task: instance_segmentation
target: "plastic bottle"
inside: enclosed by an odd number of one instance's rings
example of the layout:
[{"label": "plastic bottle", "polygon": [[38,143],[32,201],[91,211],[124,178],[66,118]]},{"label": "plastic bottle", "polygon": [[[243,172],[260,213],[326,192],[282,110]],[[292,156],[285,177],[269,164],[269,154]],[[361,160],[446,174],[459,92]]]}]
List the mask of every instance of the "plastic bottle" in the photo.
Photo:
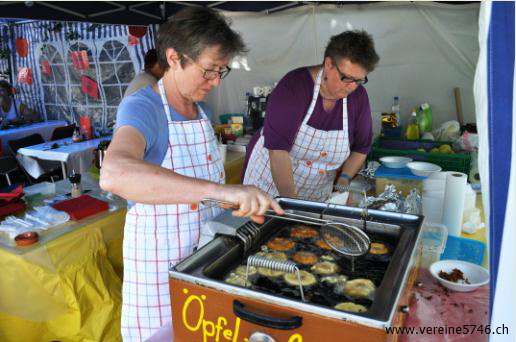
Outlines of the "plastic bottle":
[{"label": "plastic bottle", "polygon": [[400,110],[399,97],[397,96],[395,96],[393,100],[393,103],[391,109],[392,112],[395,113],[396,117],[396,119],[399,125],[400,115]]},{"label": "plastic bottle", "polygon": [[428,103],[424,103],[418,108],[417,115],[417,120],[419,125],[420,133],[430,132],[432,131],[433,117],[431,108],[429,104]]},{"label": "plastic bottle", "polygon": [[418,124],[416,111],[414,110],[413,110],[409,119],[409,123],[407,126],[406,134],[406,138],[410,140],[416,140],[420,138],[419,124]]}]

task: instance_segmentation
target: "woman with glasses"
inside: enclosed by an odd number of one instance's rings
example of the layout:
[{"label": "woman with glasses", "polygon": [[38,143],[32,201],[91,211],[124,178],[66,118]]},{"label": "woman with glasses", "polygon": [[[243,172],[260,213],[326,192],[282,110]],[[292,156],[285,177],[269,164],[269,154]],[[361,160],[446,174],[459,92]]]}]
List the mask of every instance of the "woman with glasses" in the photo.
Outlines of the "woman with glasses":
[{"label": "woman with glasses", "polygon": [[319,201],[326,201],[332,192],[334,183],[339,174],[338,183],[346,186],[364,163],[372,141],[372,123],[370,107],[367,93],[363,85],[367,83],[367,76],[375,67],[379,59],[375,51],[373,41],[370,35],[363,31],[346,31],[338,35],[331,37],[325,51],[323,64],[299,68],[287,73],[280,81],[268,99],[264,127],[256,133],[248,146],[245,164],[244,184],[252,184],[274,196],[282,196]]},{"label": "woman with glasses", "polygon": [[208,108],[201,102],[208,94],[229,72],[228,64],[231,58],[246,49],[241,37],[231,29],[223,16],[212,10],[203,8],[188,8],[177,13],[159,28],[157,46],[158,58],[164,74],[155,86],[148,86],[125,98],[118,108],[116,130],[105,156],[101,171],[100,185],[104,190],[112,192],[128,200],[129,206],[124,229],[123,256],[124,260],[123,295],[121,328],[123,341],[144,341],[156,333],[171,328],[171,309],[168,278],[168,269],[190,255],[198,245],[201,225],[219,213],[221,209],[206,206],[200,203],[202,199],[209,198],[234,203],[240,207],[233,214],[237,216],[249,216],[258,222],[263,222],[263,215],[270,206],[279,214],[283,213],[279,205],[266,194],[254,186],[224,185],[225,175],[214,132],[211,126]]}]

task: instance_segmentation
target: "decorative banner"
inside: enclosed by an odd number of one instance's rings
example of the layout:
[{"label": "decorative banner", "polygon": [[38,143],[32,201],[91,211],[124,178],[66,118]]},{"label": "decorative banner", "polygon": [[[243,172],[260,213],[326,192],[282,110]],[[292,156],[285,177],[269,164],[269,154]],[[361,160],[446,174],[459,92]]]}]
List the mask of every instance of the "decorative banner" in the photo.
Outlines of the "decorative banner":
[{"label": "decorative banner", "polygon": [[24,67],[18,69],[18,82],[22,84],[32,85],[33,81],[32,76],[32,70],[29,68]]},{"label": "decorative banner", "polygon": [[43,74],[47,75],[51,75],[52,72],[50,64],[48,61],[49,60],[42,60],[41,63],[41,69]]},{"label": "decorative banner", "polygon": [[145,26],[129,26],[129,33],[134,36],[138,38],[139,38],[143,37],[146,33],[147,31],[147,27]]},{"label": "decorative banner", "polygon": [[71,52],[71,57],[73,65],[76,70],[86,70],[90,68],[88,54],[86,50],[78,50],[80,51],[75,51]]},{"label": "decorative banner", "polygon": [[82,115],[84,116],[80,116],[80,124],[81,130],[86,137],[87,140],[91,140],[92,138],[92,129],[91,124],[92,126],[91,117]]},{"label": "decorative banner", "polygon": [[139,44],[139,38],[136,37],[132,35],[129,35],[128,38],[128,45],[131,46],[135,46]]},{"label": "decorative banner", "polygon": [[28,53],[28,40],[22,37],[18,37],[15,41],[16,50],[19,56],[22,57],[27,57]]},{"label": "decorative banner", "polygon": [[87,76],[82,75],[84,76],[81,76],[81,85],[83,93],[84,93],[94,98],[98,98],[99,95],[98,90],[98,85],[96,81]]}]

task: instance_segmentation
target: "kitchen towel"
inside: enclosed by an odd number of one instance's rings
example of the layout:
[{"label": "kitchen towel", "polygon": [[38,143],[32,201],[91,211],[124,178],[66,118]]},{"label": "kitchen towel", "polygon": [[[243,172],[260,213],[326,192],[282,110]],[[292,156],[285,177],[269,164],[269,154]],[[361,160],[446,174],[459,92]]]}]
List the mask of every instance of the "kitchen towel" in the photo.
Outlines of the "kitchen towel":
[{"label": "kitchen towel", "polygon": [[467,175],[459,172],[448,172],[446,176],[446,183],[443,207],[443,224],[447,227],[449,235],[454,236],[461,236],[461,231],[462,217],[464,206],[467,181]]}]

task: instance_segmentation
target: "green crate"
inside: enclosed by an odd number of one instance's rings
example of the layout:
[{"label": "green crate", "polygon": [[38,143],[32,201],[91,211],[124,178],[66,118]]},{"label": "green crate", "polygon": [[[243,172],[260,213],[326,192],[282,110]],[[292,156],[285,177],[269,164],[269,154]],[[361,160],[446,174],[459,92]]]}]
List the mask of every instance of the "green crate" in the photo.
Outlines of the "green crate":
[{"label": "green crate", "polygon": [[376,138],[368,155],[368,160],[378,160],[382,157],[387,156],[403,156],[412,158],[415,161],[423,161],[436,164],[442,167],[443,171],[457,171],[469,175],[471,167],[471,152],[464,152],[452,154],[447,154],[432,152],[423,152],[416,149],[423,148],[427,151],[434,147],[439,147],[444,144],[452,146],[452,142],[425,140],[411,140],[395,138],[378,137]]}]

